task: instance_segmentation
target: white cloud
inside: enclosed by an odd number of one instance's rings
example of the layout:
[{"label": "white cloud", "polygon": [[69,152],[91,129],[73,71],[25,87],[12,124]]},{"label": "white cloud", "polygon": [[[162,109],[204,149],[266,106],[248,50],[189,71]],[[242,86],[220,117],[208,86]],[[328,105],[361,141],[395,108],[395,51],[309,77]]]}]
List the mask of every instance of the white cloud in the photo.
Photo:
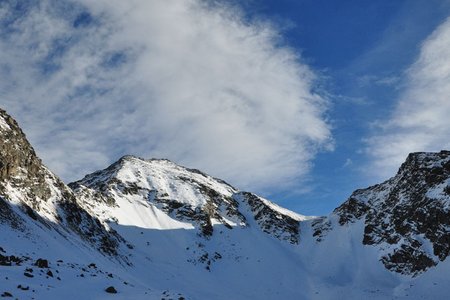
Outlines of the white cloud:
[{"label": "white cloud", "polygon": [[349,158],[348,157],[343,165],[343,168],[347,168],[352,166],[353,164],[353,163],[352,159]]},{"label": "white cloud", "polygon": [[245,20],[236,8],[209,4],[203,1],[156,0],[152,1],[84,0],[73,4],[61,1],[41,1],[24,11],[15,11],[7,4],[1,4],[0,15],[5,15],[8,24],[2,26],[0,42],[0,103],[18,118],[46,164],[67,180],[74,180],[88,172],[101,168],[126,153],[149,157],[165,157],[182,164],[202,169],[244,188],[268,189],[291,183],[307,173],[311,161],[319,148],[330,145],[330,131],[322,116],[327,105],[323,98],[313,92],[315,75],[293,50],[280,44],[278,33],[270,24]]},{"label": "white cloud", "polygon": [[395,109],[388,121],[378,123],[381,132],[367,140],[368,150],[375,160],[376,169],[383,177],[393,173],[405,159],[408,153],[420,151],[438,151],[444,149],[450,149],[450,27],[450,19],[448,19],[435,30],[422,44],[420,54],[417,60],[406,72],[406,80],[402,92]]}]

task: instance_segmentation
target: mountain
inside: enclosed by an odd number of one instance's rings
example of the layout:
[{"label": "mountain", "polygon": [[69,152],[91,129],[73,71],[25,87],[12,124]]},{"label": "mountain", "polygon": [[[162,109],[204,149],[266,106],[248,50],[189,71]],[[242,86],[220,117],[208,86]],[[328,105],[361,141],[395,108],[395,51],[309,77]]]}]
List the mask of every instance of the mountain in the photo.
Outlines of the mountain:
[{"label": "mountain", "polygon": [[365,220],[364,229],[363,244],[376,246],[384,250],[381,261],[387,269],[404,274],[417,275],[445,260],[450,253],[450,151],[442,151],[438,153],[411,153],[403,164],[396,176],[381,184],[365,189],[354,192],[349,199],[334,212],[339,216],[340,225],[349,224],[361,219]]},{"label": "mountain", "polygon": [[0,112],[0,222],[9,225],[13,228],[19,229],[25,234],[30,224],[36,227],[44,228],[58,232],[62,237],[72,236],[84,241],[103,253],[111,255],[117,255],[117,248],[121,238],[113,233],[106,231],[97,220],[80,207],[74,194],[62,181],[47,169],[36,155],[34,150],[26,139],[23,133],[15,121],[2,110]]},{"label": "mountain", "polygon": [[126,155],[107,168],[93,173],[67,186],[42,164],[16,122],[5,111],[0,112],[0,296],[27,299],[182,299],[421,299],[429,298],[446,299],[450,291],[448,286],[450,239],[450,151],[410,154],[395,176],[383,183],[355,192],[327,217],[308,217],[294,213],[252,193],[241,191],[225,182],[195,169],[185,168],[167,160],[155,159],[148,160]]},{"label": "mountain", "polygon": [[198,234],[209,240],[218,228],[230,230],[236,227],[246,228],[250,226],[248,219],[255,221],[261,230],[281,240],[287,240],[295,244],[299,244],[299,222],[309,218],[281,208],[274,204],[251,193],[240,192],[235,188],[223,181],[209,176],[196,169],[190,169],[179,166],[167,160],[146,160],[131,156],[126,156],[106,169],[86,176],[84,179],[69,185],[75,192],[86,209],[104,223],[111,221],[119,224],[135,226],[140,228],[163,229],[161,230],[182,228],[198,230]]}]

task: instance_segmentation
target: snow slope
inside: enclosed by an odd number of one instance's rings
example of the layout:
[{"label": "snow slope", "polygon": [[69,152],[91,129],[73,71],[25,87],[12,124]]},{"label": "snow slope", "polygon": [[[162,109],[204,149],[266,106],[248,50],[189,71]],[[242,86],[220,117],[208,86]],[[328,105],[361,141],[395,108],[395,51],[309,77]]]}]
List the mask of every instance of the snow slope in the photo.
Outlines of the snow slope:
[{"label": "snow slope", "polygon": [[[131,156],[124,157],[107,168],[86,176],[68,187],[42,165],[16,123],[5,112],[0,111],[0,280],[0,296],[11,295],[18,299],[310,299],[446,299],[450,291],[447,278],[450,273],[449,252],[450,152],[411,154],[396,176],[382,184],[354,192],[347,201],[327,217],[306,217],[289,211],[251,193],[240,191],[225,182],[193,169],[183,167],[166,160],[147,160]],[[115,295],[106,291],[107,287],[114,287]]]},{"label": "snow slope", "polygon": [[255,195],[251,197],[241,197],[240,192],[225,182],[207,175],[197,170],[181,167],[167,160],[146,160],[131,156],[126,156],[104,170],[88,175],[83,179],[69,185],[74,189],[84,208],[104,223],[111,221],[121,225],[152,229],[199,229],[201,235],[210,236],[214,233],[214,226],[224,226],[228,229],[239,226],[244,227],[248,226],[248,221],[239,208],[239,200],[249,204],[248,199],[253,199],[250,209],[252,217],[260,219],[260,227],[268,217],[275,227],[279,226],[283,227],[282,222],[288,220],[292,222],[294,227],[298,228],[298,222],[309,218],[289,211]]}]

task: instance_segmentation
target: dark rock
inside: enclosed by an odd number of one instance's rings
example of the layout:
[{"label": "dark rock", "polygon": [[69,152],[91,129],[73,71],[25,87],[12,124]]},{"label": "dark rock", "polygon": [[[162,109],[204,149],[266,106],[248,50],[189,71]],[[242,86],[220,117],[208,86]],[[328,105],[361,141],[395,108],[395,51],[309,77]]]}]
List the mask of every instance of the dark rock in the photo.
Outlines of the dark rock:
[{"label": "dark rock", "polygon": [[34,220],[38,220],[39,218],[37,214],[35,213],[31,207],[24,203],[22,205],[22,209],[24,210],[26,214]]},{"label": "dark rock", "polygon": [[214,258],[215,260],[222,259],[222,255],[220,253],[216,252],[214,254]]},{"label": "dark rock", "polygon": [[356,222],[354,221],[362,218],[361,217],[365,215],[368,212],[369,208],[365,203],[359,201],[354,198],[351,198],[334,210],[334,214],[335,213],[339,215],[339,225],[343,225]]},{"label": "dark rock", "polygon": [[[24,229],[24,221],[17,213],[13,211],[7,201],[5,201],[3,197],[0,196],[0,223],[5,223],[10,225],[13,229],[22,230]],[[0,193],[1,191],[1,182],[0,184]]]},{"label": "dark rock", "polygon": [[411,274],[411,273],[415,276],[431,267],[435,266],[436,264],[427,254],[413,247],[403,245],[401,249],[395,250],[393,254],[389,254],[383,257],[382,261],[386,268],[403,274]]},{"label": "dark rock", "polygon": [[122,168],[125,163],[131,159],[142,159],[130,156],[125,156],[115,163],[103,170],[91,174],[79,181],[68,185],[81,197],[91,198],[95,195],[97,200],[106,203],[112,194],[135,195],[142,195],[147,194],[147,200],[155,204],[162,210],[174,218],[181,221],[189,221],[198,225],[199,231],[199,235],[208,239],[213,235],[214,231],[211,220],[214,219],[220,222],[228,229],[232,229],[225,219],[222,215],[225,212],[227,216],[241,221],[240,224],[245,223],[245,217],[241,214],[237,208],[238,204],[232,197],[225,196],[206,185],[202,181],[195,179],[200,175],[206,177],[210,177],[194,169],[185,169],[188,174],[191,173],[196,176],[180,175],[175,180],[183,181],[189,183],[200,194],[206,199],[206,204],[202,207],[195,207],[179,201],[175,199],[170,199],[168,193],[164,191],[151,190],[144,188],[135,182],[124,181],[117,179],[115,175],[118,169]]},{"label": "dark rock", "polygon": [[291,217],[283,214],[275,210],[269,206],[259,197],[254,194],[246,192],[241,192],[234,196],[237,197],[242,197],[243,199],[248,205],[254,216],[255,220],[263,231],[281,240],[286,240],[293,244],[299,244],[299,222]]},{"label": "dark rock", "polygon": [[450,186],[446,186],[444,189],[444,192],[448,195],[450,195]]},{"label": "dark rock", "polygon": [[23,259],[15,256],[13,255],[8,256],[4,256],[0,254],[0,265],[2,266],[6,266],[19,265],[23,262]]},{"label": "dark rock", "polygon": [[117,290],[112,286],[110,286],[105,289],[105,290],[107,293],[116,294],[117,292]]},{"label": "dark rock", "polygon": [[[76,233],[83,239],[100,248],[103,253],[110,255],[117,255],[116,249],[123,240],[119,235],[108,232],[99,221],[87,213],[78,203],[72,191],[59,179],[51,173],[44,166],[15,120],[4,111],[0,109],[0,117],[7,125],[7,127],[0,127],[0,223],[9,223],[14,229],[25,230],[24,219],[12,210],[5,196],[8,192],[5,187],[8,187],[21,192],[21,202],[18,206],[32,221],[39,222],[47,228],[58,226],[45,218],[39,217],[41,212],[53,214],[54,218],[66,229]],[[51,198],[53,189],[58,189],[61,196],[58,200],[54,211],[44,211],[43,204]]]},{"label": "dark rock", "polygon": [[[383,183],[361,190],[356,190],[346,202],[333,212],[339,216],[339,224],[344,225],[359,220],[364,220],[365,225],[364,229],[363,244],[374,246],[386,243],[397,247],[390,247],[391,251],[387,253],[380,259],[386,268],[392,271],[415,276],[436,265],[439,261],[444,261],[450,254],[450,210],[447,204],[449,200],[448,187],[439,187],[442,183],[450,177],[450,151],[442,151],[438,153],[412,153],[402,165],[396,176]],[[423,239],[432,246],[434,256],[428,254],[428,250],[423,243]],[[437,190],[430,196],[428,192],[433,189]]]},{"label": "dark rock", "polygon": [[92,268],[96,269],[97,267],[95,263],[91,263],[87,266],[90,268]]},{"label": "dark rock", "polygon": [[31,278],[32,278],[35,276],[30,273],[26,272],[25,271],[24,276]]},{"label": "dark rock", "polygon": [[48,260],[40,258],[34,263],[36,264],[33,264],[39,268],[47,268],[49,267],[48,262]]},{"label": "dark rock", "polygon": [[325,217],[319,217],[311,222],[311,226],[313,230],[313,237],[315,237],[317,242],[321,242],[326,234],[332,229],[331,224],[331,222]]},{"label": "dark rock", "polygon": [[13,297],[13,295],[12,294],[8,292],[3,292],[5,293],[1,294],[1,297]]}]

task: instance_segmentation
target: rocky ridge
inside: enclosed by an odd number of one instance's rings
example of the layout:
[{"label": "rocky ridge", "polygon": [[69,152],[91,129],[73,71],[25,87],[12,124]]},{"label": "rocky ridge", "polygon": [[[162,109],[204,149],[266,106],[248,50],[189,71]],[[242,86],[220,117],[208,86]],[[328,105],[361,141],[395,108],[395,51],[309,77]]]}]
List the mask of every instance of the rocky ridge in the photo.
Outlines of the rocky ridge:
[{"label": "rocky ridge", "polygon": [[[103,286],[90,285],[89,297],[98,298],[112,291],[127,298],[140,299],[158,299],[174,297],[189,299],[207,298],[242,299],[267,297],[272,299],[325,298],[341,297],[355,298],[408,298],[415,285],[417,298],[432,294],[437,298],[450,292],[444,285],[448,282],[450,239],[450,151],[435,153],[411,153],[394,177],[380,184],[356,191],[327,217],[305,217],[282,208],[252,193],[241,191],[221,180],[194,169],[183,167],[167,160],[125,156],[107,168],[93,173],[67,186],[43,165],[16,122],[0,109],[0,268],[7,278],[15,277],[13,284],[3,281],[0,285],[5,295],[30,292],[39,289],[57,298],[75,286],[86,287],[85,277]],[[32,284],[37,277],[49,283],[44,289]],[[56,259],[63,254],[64,260]],[[18,288],[13,294],[11,287]]]},{"label": "rocky ridge", "polygon": [[364,220],[364,235],[362,241],[363,245],[378,246],[383,250],[380,259],[387,269],[400,273],[416,275],[446,259],[450,253],[450,151],[442,151],[438,153],[412,153],[402,165],[396,176],[383,183],[364,189],[355,191],[348,200],[333,212],[339,217],[339,225],[348,226],[358,220]]},{"label": "rocky ridge", "polygon": [[[78,205],[77,200],[71,189],[67,187],[64,183],[44,166],[15,120],[4,111],[0,109],[0,222],[7,222],[17,229],[26,230],[24,218],[21,213],[25,214],[32,220],[59,232],[63,235],[67,235],[67,231],[73,232],[82,239],[87,241],[105,254],[116,255],[121,238],[113,233],[109,232],[94,218]],[[13,208],[18,207],[18,212]]]},{"label": "rocky ridge", "polygon": [[249,226],[248,220],[241,211],[244,205],[248,206],[250,214],[263,231],[279,239],[288,241],[296,244],[299,240],[299,221],[307,218],[293,213],[288,214],[278,208],[272,203],[253,194],[239,191],[222,180],[214,178],[195,169],[185,168],[163,159],[155,159],[147,160],[132,156],[124,156],[106,169],[88,175],[80,181],[69,184],[86,209],[103,221],[119,221],[114,216],[121,207],[138,202],[144,206],[159,210],[179,222],[186,222],[199,229],[199,233],[207,239],[213,235],[215,226],[222,226],[229,230],[236,226],[243,227]]}]

